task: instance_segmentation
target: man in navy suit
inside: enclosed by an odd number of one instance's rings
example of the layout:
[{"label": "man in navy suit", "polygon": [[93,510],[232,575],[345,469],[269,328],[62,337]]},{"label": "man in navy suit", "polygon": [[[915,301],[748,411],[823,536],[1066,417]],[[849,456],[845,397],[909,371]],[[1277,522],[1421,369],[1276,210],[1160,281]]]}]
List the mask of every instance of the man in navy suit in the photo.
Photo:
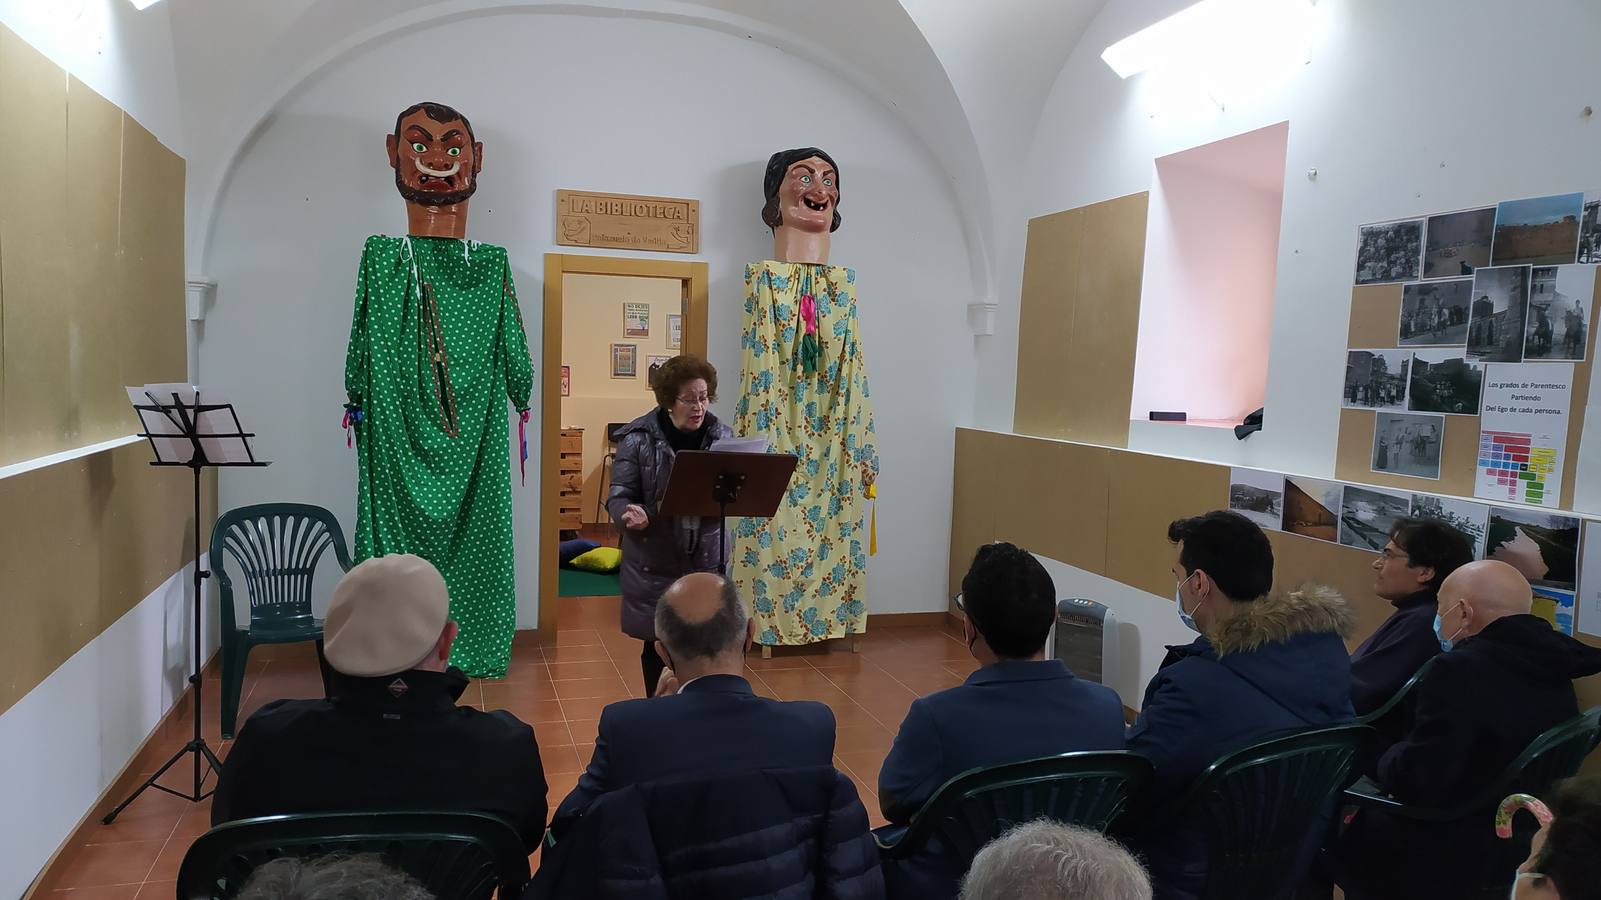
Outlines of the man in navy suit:
[{"label": "man in navy suit", "polygon": [[631,785],[689,776],[746,771],[832,765],[835,737],[834,713],[824,704],[812,701],[779,701],[756,696],[743,674],[744,655],[754,636],[754,626],[733,584],[714,573],[695,573],[679,579],[660,597],[655,614],[656,649],[667,665],[653,697],[610,704],[602,711],[594,753],[585,773],[554,815],[550,829],[557,838],[602,794]]},{"label": "man in navy suit", "polygon": [[963,581],[960,603],[966,615],[963,629],[966,646],[981,666],[960,685],[914,701],[879,772],[879,796],[883,814],[890,823],[906,823],[946,780],[967,770],[1076,751],[1123,750],[1125,722],[1121,700],[1112,688],[1075,677],[1060,660],[1045,659],[1046,642],[1056,614],[1056,593],[1051,577],[1029,551],[1001,541],[980,547]]}]

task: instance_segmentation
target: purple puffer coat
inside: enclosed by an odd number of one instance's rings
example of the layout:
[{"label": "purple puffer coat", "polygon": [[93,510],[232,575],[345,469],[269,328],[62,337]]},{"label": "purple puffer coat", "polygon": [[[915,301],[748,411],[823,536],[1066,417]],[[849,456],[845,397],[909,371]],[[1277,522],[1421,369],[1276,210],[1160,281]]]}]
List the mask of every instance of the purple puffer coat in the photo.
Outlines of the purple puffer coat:
[{"label": "purple puffer coat", "polygon": [[[654,617],[657,599],[676,580],[687,573],[717,571],[722,530],[720,519],[710,518],[683,522],[658,515],[676,454],[661,427],[655,408],[620,430],[606,506],[621,534],[621,628],[626,635],[643,640],[654,640]],[[631,503],[644,507],[650,517],[648,526],[638,532],[622,525],[622,514]],[[732,436],[732,430],[708,412],[702,450],[708,448],[714,441]]]}]

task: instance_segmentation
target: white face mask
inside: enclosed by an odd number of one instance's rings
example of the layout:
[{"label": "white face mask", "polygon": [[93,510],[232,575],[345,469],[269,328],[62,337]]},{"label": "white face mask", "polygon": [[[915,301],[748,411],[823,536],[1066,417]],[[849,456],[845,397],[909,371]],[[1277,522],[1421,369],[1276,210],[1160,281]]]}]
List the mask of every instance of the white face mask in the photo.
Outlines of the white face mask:
[{"label": "white face mask", "polygon": [[1543,876],[1539,873],[1535,872],[1520,872],[1516,874],[1508,895],[1509,900],[1516,900],[1518,894],[1519,882],[1526,878],[1539,878]]}]

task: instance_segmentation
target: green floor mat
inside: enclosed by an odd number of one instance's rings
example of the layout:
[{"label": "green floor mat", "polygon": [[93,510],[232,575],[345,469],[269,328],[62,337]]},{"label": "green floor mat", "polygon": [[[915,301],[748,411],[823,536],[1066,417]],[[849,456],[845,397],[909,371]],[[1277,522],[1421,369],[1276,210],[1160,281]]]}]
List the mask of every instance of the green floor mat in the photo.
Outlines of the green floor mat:
[{"label": "green floor mat", "polygon": [[621,593],[618,573],[596,573],[566,569],[559,569],[559,597],[609,596],[617,596]]}]

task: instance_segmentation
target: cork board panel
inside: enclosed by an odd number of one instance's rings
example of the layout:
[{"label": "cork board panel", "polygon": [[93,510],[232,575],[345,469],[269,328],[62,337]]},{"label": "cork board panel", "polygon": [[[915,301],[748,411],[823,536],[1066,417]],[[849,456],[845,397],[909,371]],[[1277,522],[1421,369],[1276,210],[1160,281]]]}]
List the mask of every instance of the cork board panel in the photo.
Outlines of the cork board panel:
[{"label": "cork board panel", "polygon": [[1073,321],[1066,354],[1066,381],[1049,385],[1063,394],[1065,419],[1063,437],[1115,447],[1127,447],[1135,362],[1148,200],[1146,192],[1085,206],[1083,249],[1075,295]]},{"label": "cork board panel", "polygon": [[1347,344],[1347,349],[1377,349],[1398,347],[1400,314],[1402,302],[1402,284],[1391,284],[1358,286],[1353,288]]},{"label": "cork board panel", "polygon": [[1370,410],[1341,408],[1335,475],[1336,480],[1377,485],[1427,493],[1473,496],[1474,472],[1477,461],[1480,419],[1476,416],[1446,416],[1441,455],[1441,476],[1438,480],[1371,471],[1376,412]]},{"label": "cork board panel", "polygon": [[1105,564],[1107,510],[1110,451],[1100,447],[1019,436],[1004,436],[995,456],[996,539],[1011,541],[1026,549],[1093,572],[1102,572]]},{"label": "cork board panel", "polygon": [[1274,588],[1276,592],[1293,590],[1309,582],[1335,588],[1358,613],[1358,629],[1346,642],[1353,648],[1376,629],[1394,611],[1392,606],[1374,593],[1372,565],[1378,554],[1351,547],[1280,532],[1268,532],[1274,553],[1275,569]]},{"label": "cork board panel", "polygon": [[70,418],[69,317],[61,315],[68,258],[65,251],[66,213],[67,78],[65,72],[8,30],[0,29],[0,120],[12,125],[13,138],[27,141],[27,174],[13,179],[0,206],[0,293],[5,301],[0,310],[0,333],[6,427],[0,435],[0,464],[60,451]]},{"label": "cork board panel", "polygon": [[949,559],[949,593],[952,597],[959,592],[962,579],[978,546],[995,540],[995,448],[1005,437],[988,432],[958,429],[955,435],[955,455],[951,537]]},{"label": "cork board panel", "polygon": [[1029,220],[1021,297],[1013,429],[1019,433],[1059,438],[1066,434],[1065,387],[1068,383],[1066,350],[1073,327],[1074,304],[1084,241],[1084,210],[1078,208]]},{"label": "cork board panel", "polygon": [[1160,596],[1170,596],[1174,585],[1168,564],[1173,550],[1167,539],[1167,527],[1173,520],[1228,506],[1230,469],[1224,466],[1135,453],[1113,453],[1110,478],[1109,523],[1106,566],[1103,575]]},{"label": "cork board panel", "polygon": [[121,176],[122,111],[73,77],[69,78],[67,92],[66,205],[65,245],[70,263],[59,312],[66,322],[69,354],[67,367],[69,416],[62,436],[67,447],[88,445],[130,433],[135,423],[128,408],[121,375],[119,346],[122,340],[117,283],[117,261]]},{"label": "cork board panel", "polygon": [[122,190],[119,223],[118,279],[115,285],[120,292],[121,376],[123,385],[185,379],[187,358],[184,316],[183,203],[185,180],[184,160],[165,147],[131,117],[124,114],[121,147]]},{"label": "cork board panel", "polygon": [[[0,527],[7,539],[0,543],[0,576],[7,589],[0,593],[0,612],[11,625],[0,631],[0,714],[191,560],[193,531],[191,475],[185,469],[150,467],[148,445],[135,443],[0,480],[0,508],[7,520]],[[208,471],[203,483],[202,522],[215,520],[215,476]]]}]

